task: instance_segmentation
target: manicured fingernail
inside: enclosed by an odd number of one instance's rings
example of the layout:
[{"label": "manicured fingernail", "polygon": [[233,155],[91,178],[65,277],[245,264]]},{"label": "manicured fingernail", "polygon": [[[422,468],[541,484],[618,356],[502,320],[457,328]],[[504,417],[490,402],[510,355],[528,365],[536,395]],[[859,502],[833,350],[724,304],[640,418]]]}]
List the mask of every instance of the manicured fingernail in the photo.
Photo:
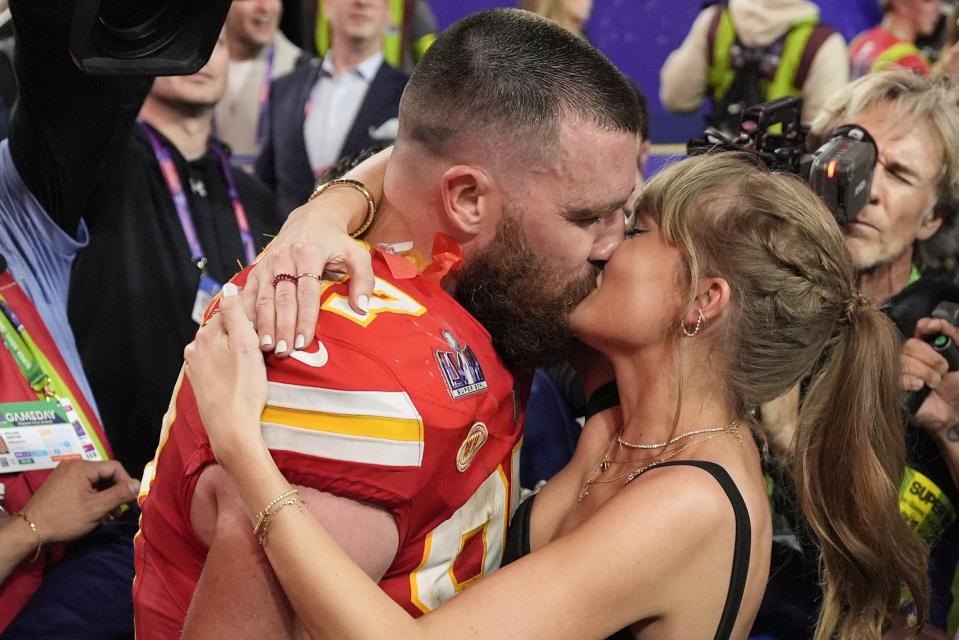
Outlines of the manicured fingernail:
[{"label": "manicured fingernail", "polygon": [[294,344],[294,349],[298,350],[302,349],[305,345],[306,341],[305,337],[301,334],[296,336]]},{"label": "manicured fingernail", "polygon": [[357,299],[358,306],[363,313],[367,313],[369,309],[369,297],[365,295],[360,295]]},{"label": "manicured fingernail", "polygon": [[236,285],[232,283],[226,283],[222,289],[222,297],[232,297],[238,294],[238,289]]},{"label": "manicured fingernail", "polygon": [[275,349],[275,353],[285,353],[287,350],[287,343],[283,340],[279,340],[276,345]]},{"label": "manicured fingernail", "polygon": [[273,344],[273,341],[272,336],[268,335],[264,335],[261,339],[260,341],[260,345],[265,347]]}]

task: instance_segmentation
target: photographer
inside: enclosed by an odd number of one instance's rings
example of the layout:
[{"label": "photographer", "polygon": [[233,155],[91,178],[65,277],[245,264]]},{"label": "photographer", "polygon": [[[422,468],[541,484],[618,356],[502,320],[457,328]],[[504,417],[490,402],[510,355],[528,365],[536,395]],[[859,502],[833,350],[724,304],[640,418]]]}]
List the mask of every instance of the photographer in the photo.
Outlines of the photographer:
[{"label": "photographer", "polygon": [[[867,204],[843,230],[856,269],[858,291],[874,302],[896,306],[901,291],[937,277],[932,271],[924,272],[917,249],[939,233],[959,195],[959,95],[945,80],[924,78],[910,71],[891,71],[862,77],[836,94],[813,124],[811,136],[822,141],[842,124],[856,124],[866,129],[875,140],[879,153]],[[957,464],[959,441],[959,372],[948,372],[948,362],[922,338],[940,334],[956,341],[959,331],[944,320],[925,318],[916,323],[914,335],[905,335],[900,357],[902,391],[915,391],[926,385],[931,391],[910,421],[908,430],[909,463],[900,491],[900,507],[906,517],[932,546],[931,577],[933,591],[930,618],[933,625],[944,629],[951,600],[952,580],[956,565],[955,520]],[[797,570],[776,565],[775,552],[770,585],[757,625],[780,638],[804,636],[773,628],[787,609],[804,608],[812,619],[790,621],[789,625],[805,624],[810,629],[815,619],[815,604],[798,595],[816,570],[807,565]],[[770,434],[770,449],[779,462],[788,462],[794,442],[793,434],[800,393],[798,388],[762,409],[763,421]],[[928,630],[928,637],[940,637],[935,630]]]}]

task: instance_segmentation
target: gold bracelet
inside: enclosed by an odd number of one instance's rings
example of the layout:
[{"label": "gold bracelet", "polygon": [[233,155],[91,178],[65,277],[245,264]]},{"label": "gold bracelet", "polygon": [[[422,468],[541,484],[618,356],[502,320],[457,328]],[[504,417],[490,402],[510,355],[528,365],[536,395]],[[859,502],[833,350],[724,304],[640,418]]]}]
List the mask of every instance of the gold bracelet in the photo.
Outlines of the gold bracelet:
[{"label": "gold bracelet", "polygon": [[376,211],[375,201],[369,191],[363,183],[359,181],[351,179],[335,179],[327,182],[317,187],[310,196],[309,201],[313,200],[321,195],[326,191],[337,186],[345,186],[354,189],[362,194],[367,200],[368,208],[366,217],[358,229],[350,234],[353,239],[362,236],[373,223]]},{"label": "gold bracelet", "polygon": [[39,533],[35,523],[30,520],[23,512],[16,512],[15,515],[18,516],[26,523],[37,538],[37,546],[35,552],[29,562],[32,563],[36,561],[40,554],[43,544],[43,540]]},{"label": "gold bracelet", "polygon": [[278,496],[269,502],[266,507],[257,514],[257,521],[253,531],[253,535],[258,535],[262,529],[266,520],[271,514],[274,507],[283,500],[292,496],[299,496],[298,492],[296,488],[291,487],[288,491]]},{"label": "gold bracelet", "polygon": [[302,508],[305,503],[297,496],[280,503],[275,510],[268,514],[264,521],[264,524],[260,532],[258,540],[260,545],[264,546],[273,521],[283,508],[287,506],[296,505]]}]

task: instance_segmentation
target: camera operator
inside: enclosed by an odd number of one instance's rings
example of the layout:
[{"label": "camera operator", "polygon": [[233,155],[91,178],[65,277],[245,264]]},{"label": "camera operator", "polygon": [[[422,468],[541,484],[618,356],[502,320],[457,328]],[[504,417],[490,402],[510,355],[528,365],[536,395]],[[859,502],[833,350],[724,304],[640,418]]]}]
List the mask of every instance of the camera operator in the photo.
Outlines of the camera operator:
[{"label": "camera operator", "polygon": [[[908,286],[937,276],[930,270],[924,271],[918,253],[919,245],[935,238],[959,197],[959,94],[943,79],[932,79],[903,70],[872,74],[851,83],[833,97],[812,125],[811,139],[823,141],[842,124],[856,124],[866,129],[877,143],[878,155],[867,205],[843,229],[857,272],[857,289],[875,303],[896,305],[896,296]],[[956,566],[955,506],[957,502],[956,480],[959,476],[959,372],[948,372],[948,362],[921,338],[939,334],[957,341],[959,330],[944,320],[925,317],[916,324],[915,335],[906,335],[901,354],[903,391],[915,391],[926,385],[931,390],[908,426],[909,466],[900,490],[900,506],[905,516],[933,546],[931,573],[933,592],[930,615],[931,625],[944,629],[951,600],[951,588]],[[762,627],[783,614],[782,604],[795,611],[797,605],[812,617],[802,621],[810,630],[815,620],[815,604],[799,594],[817,593],[790,569],[777,570],[774,557],[770,587],[757,623]],[[788,462],[800,393],[799,388],[762,408],[763,421],[769,431],[771,452],[780,462]],[[804,637],[793,632],[773,631],[777,637]],[[924,632],[931,638],[945,637],[932,628]]]}]

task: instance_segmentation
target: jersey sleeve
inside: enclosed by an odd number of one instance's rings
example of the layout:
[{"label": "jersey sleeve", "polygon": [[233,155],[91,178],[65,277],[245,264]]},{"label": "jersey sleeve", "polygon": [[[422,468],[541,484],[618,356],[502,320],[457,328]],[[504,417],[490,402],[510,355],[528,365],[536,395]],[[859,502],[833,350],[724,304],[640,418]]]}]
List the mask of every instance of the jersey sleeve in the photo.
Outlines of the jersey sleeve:
[{"label": "jersey sleeve", "polygon": [[348,340],[323,335],[318,342],[284,360],[274,358],[268,369],[268,402],[261,419],[263,438],[284,475],[293,482],[352,499],[372,503],[392,510],[412,499],[416,485],[415,476],[422,465],[424,450],[424,421],[409,392],[383,361]]}]

